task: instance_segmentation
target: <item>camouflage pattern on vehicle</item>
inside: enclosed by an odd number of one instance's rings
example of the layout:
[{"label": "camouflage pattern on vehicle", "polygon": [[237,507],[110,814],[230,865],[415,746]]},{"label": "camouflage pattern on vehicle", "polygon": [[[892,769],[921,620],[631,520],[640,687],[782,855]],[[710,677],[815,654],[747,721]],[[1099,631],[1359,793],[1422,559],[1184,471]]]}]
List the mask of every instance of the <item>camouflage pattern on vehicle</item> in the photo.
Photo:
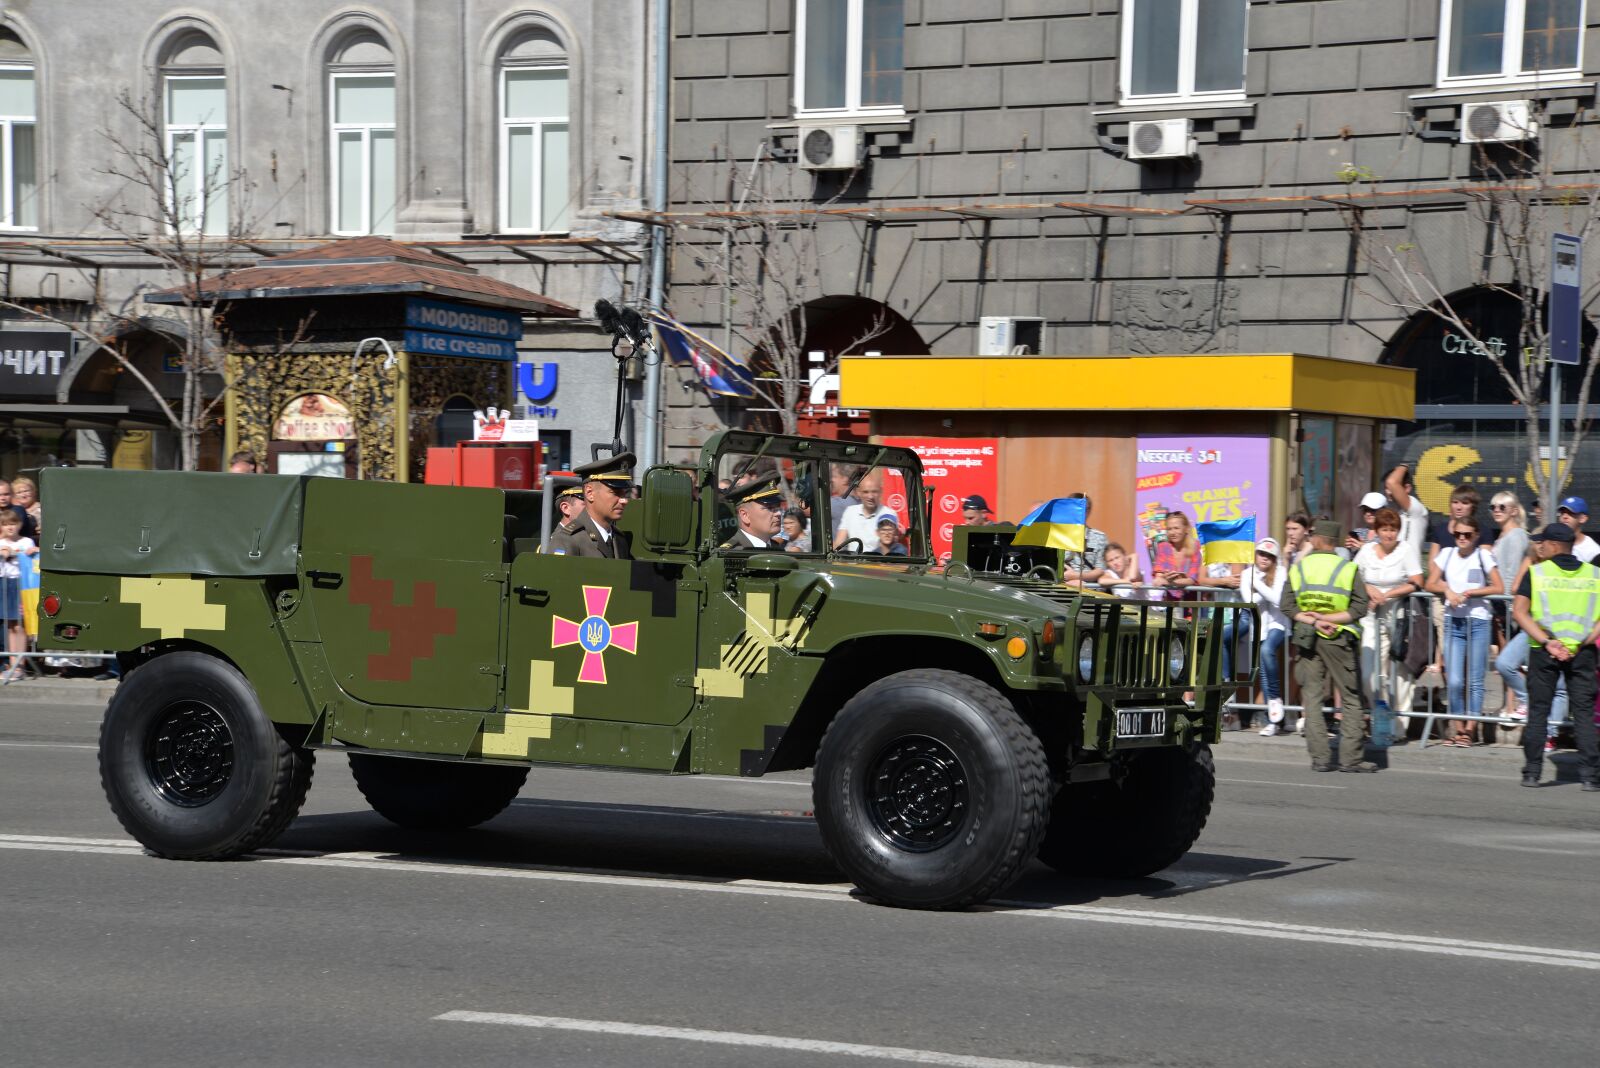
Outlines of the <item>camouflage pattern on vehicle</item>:
[{"label": "camouflage pattern on vehicle", "polygon": [[[380,813],[408,827],[467,827],[492,817],[515,797],[532,765],[552,764],[743,776],[814,767],[815,810],[825,843],[843,871],[871,896],[902,906],[948,909],[999,893],[1036,855],[1063,871],[1143,876],[1178,860],[1203,828],[1214,789],[1210,758],[1228,685],[1219,677],[1222,616],[1248,606],[1152,605],[1064,587],[1035,564],[1030,578],[983,572],[983,560],[935,566],[928,552],[926,492],[914,453],[872,445],[731,432],[713,437],[695,467],[653,467],[620,524],[632,536],[632,561],[537,553],[551,519],[540,493],[294,477],[50,469],[45,472],[40,645],[53,650],[115,650],[125,675],[102,726],[101,767],[107,795],[125,827],[156,854],[216,860],[260,848],[290,823],[306,793],[316,750],[345,750],[364,794]],[[830,463],[894,476],[903,531],[893,547],[853,543],[806,553],[724,549],[731,517],[718,486],[769,477],[825,518]]]}]

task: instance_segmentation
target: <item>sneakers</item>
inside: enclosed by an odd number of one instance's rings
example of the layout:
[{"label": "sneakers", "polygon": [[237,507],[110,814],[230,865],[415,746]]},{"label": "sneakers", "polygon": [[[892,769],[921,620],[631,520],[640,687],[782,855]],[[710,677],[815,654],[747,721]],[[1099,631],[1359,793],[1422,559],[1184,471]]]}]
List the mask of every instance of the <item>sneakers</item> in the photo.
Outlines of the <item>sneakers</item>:
[{"label": "sneakers", "polygon": [[1368,761],[1362,760],[1352,763],[1346,764],[1339,766],[1338,770],[1342,772],[1351,773],[1373,773],[1379,771],[1379,766],[1375,763]]},{"label": "sneakers", "polygon": [[1502,715],[1502,720],[1510,722],[1525,723],[1528,718],[1528,710],[1526,705],[1519,704],[1511,711]]},{"label": "sneakers", "polygon": [[1600,781],[1591,781],[1583,781],[1581,788],[1583,792],[1600,792]]},{"label": "sneakers", "polygon": [[1547,753],[1554,753],[1557,747],[1555,738],[1547,738],[1544,747],[1544,751]]},{"label": "sneakers", "polygon": [[1259,731],[1260,736],[1269,737],[1277,736],[1282,731],[1278,722],[1270,722]]},{"label": "sneakers", "polygon": [[1295,732],[1300,733],[1304,733],[1305,719],[1303,716],[1296,719]]},{"label": "sneakers", "polygon": [[1281,724],[1284,718],[1284,705],[1282,699],[1269,699],[1267,703],[1267,713],[1270,723],[1275,724]]},{"label": "sneakers", "polygon": [[1540,775],[1536,772],[1523,772],[1521,779],[1521,785],[1524,787],[1540,787]]}]

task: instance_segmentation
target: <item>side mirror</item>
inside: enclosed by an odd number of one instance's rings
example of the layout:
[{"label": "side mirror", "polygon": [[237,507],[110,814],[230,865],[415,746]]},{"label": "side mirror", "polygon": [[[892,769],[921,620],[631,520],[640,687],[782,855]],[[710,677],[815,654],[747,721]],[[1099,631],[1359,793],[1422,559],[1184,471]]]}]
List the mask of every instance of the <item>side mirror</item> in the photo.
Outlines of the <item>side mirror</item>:
[{"label": "side mirror", "polygon": [[659,466],[647,470],[643,483],[643,541],[654,552],[688,552],[695,544],[696,513],[693,476],[690,472],[679,468]]}]

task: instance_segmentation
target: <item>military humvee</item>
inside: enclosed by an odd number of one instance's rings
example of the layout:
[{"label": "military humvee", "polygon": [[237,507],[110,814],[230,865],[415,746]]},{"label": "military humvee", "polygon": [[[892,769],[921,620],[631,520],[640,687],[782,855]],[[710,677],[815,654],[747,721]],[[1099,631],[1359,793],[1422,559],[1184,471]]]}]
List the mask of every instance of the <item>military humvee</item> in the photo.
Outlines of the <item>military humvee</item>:
[{"label": "military humvee", "polygon": [[[40,643],[49,649],[113,649],[126,674],[104,716],[100,742],[102,786],[122,825],[153,853],[180,859],[227,859],[265,846],[291,822],[308,791],[316,750],[342,750],[373,809],[406,828],[469,828],[501,812],[537,763],[742,776],[814,767],[815,814],[830,855],[867,895],[898,906],[951,909],[1000,893],[1036,855],[1063,872],[1139,877],[1174,863],[1204,827],[1215,787],[1210,751],[1228,684],[1219,677],[1221,617],[1249,607],[1136,603],[1058,585],[1048,564],[1011,577],[979,560],[936,566],[929,553],[927,492],[913,452],[877,446],[728,431],[711,439],[698,466],[651,468],[621,527],[631,533],[634,560],[576,558],[535,551],[550,529],[550,503],[539,493],[296,477],[46,470]],[[830,515],[829,464],[865,470],[901,522],[876,545],[859,538],[802,553],[724,548],[733,520],[718,487],[771,477],[820,517]]]}]

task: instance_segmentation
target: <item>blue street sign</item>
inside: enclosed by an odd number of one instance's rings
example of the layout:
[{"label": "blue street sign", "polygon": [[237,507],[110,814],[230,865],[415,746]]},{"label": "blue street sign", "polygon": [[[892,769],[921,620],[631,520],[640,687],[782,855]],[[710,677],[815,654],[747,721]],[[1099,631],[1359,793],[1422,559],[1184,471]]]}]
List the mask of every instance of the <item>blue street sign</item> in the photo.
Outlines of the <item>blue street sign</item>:
[{"label": "blue street sign", "polygon": [[1549,315],[1549,351],[1552,362],[1573,366],[1580,364],[1582,351],[1581,238],[1554,232],[1551,237]]},{"label": "blue street sign", "polygon": [[495,310],[418,298],[407,298],[405,327],[415,330],[486,337],[515,342],[523,336],[522,316],[519,312]]},{"label": "blue street sign", "polygon": [[514,361],[517,356],[515,342],[508,340],[499,340],[483,337],[438,333],[416,330],[408,330],[404,333],[403,348],[410,353],[505,361]]}]

